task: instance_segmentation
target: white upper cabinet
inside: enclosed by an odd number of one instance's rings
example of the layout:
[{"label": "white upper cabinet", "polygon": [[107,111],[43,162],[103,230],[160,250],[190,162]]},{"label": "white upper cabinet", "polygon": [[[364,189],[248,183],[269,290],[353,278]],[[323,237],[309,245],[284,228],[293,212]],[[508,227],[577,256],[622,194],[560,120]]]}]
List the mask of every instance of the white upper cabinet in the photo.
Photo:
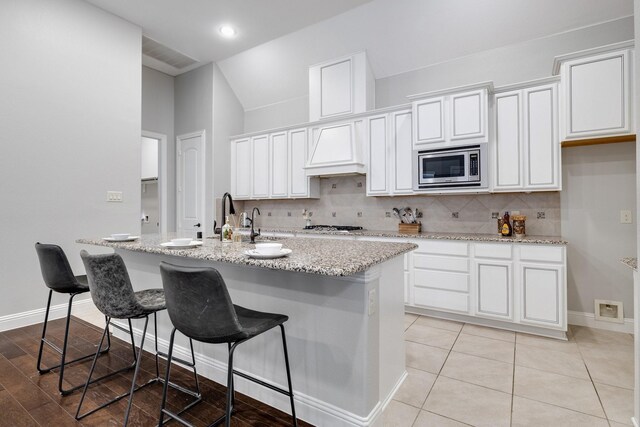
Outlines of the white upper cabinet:
[{"label": "white upper cabinet", "polygon": [[435,148],[472,143],[488,142],[488,119],[489,109],[488,96],[492,88],[491,82],[459,88],[410,96],[412,101],[414,148],[420,148],[431,147]]},{"label": "white upper cabinet", "polygon": [[289,181],[289,185],[288,196],[292,198],[317,198],[319,194],[319,183],[318,178],[311,178],[306,175],[305,169],[308,151],[307,128],[302,128],[288,131]]},{"label": "white upper cabinet", "polygon": [[493,191],[540,191],[561,190],[560,155],[560,146],[558,142],[558,130],[557,83],[545,80],[544,84],[531,85],[530,83],[515,90],[511,85],[506,91],[498,90],[495,96],[495,142],[492,146],[493,172]]},{"label": "white upper cabinet", "polygon": [[375,81],[366,57],[366,52],[360,52],[314,65],[309,68],[309,117],[311,122],[351,114],[363,112],[373,108],[374,102]]},{"label": "white upper cabinet", "polygon": [[367,117],[368,163],[367,178],[367,195],[371,196],[390,195],[413,194],[412,179],[412,171],[411,167],[413,154],[412,139],[412,110],[402,110],[385,114]]},{"label": "white upper cabinet", "polygon": [[158,140],[153,138],[143,137],[141,139],[141,179],[145,180],[158,179]]},{"label": "white upper cabinet", "polygon": [[269,135],[262,135],[251,138],[252,156],[252,173],[251,198],[258,199],[269,198]]},{"label": "white upper cabinet", "polygon": [[633,54],[630,43],[626,42],[557,57],[554,64],[554,74],[560,73],[562,81],[561,115],[561,137],[563,141],[626,135],[635,133],[633,116],[631,83]]},{"label": "white upper cabinet", "polygon": [[278,132],[270,135],[270,194],[271,198],[286,198],[288,195],[288,177],[289,173],[288,162],[288,136],[287,132]]},{"label": "white upper cabinet", "polygon": [[251,152],[251,140],[247,138],[231,141],[232,173],[231,171],[232,185],[232,193],[233,197],[239,200],[251,198],[252,163]]},{"label": "white upper cabinet", "polygon": [[319,194],[319,179],[307,177],[305,169],[308,151],[307,142],[307,128],[302,128],[234,140],[231,141],[231,163],[232,193],[233,197],[240,200],[257,199],[317,198]]}]

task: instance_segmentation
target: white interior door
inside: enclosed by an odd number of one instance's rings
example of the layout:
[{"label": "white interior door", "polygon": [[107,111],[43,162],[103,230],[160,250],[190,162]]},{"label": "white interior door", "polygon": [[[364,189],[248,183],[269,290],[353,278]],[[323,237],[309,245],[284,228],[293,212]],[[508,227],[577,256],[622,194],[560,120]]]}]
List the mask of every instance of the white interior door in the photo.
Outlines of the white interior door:
[{"label": "white interior door", "polygon": [[177,137],[177,199],[177,231],[182,235],[189,236],[197,232],[203,224],[204,216],[204,145],[205,135],[204,131],[183,135]]}]

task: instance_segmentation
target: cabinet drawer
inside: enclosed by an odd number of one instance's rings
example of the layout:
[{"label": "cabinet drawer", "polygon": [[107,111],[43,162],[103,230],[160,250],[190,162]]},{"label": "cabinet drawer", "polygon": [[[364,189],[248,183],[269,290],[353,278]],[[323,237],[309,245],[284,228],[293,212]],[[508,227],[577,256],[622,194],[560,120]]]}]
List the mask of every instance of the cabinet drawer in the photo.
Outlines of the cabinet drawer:
[{"label": "cabinet drawer", "polygon": [[475,253],[475,257],[485,258],[506,259],[512,259],[512,245],[504,243],[497,243],[495,244],[474,244]]},{"label": "cabinet drawer", "polygon": [[419,306],[437,309],[441,309],[468,313],[469,309],[469,298],[468,294],[435,289],[415,288],[414,291],[414,303]]},{"label": "cabinet drawer", "polygon": [[520,261],[556,262],[559,263],[564,261],[564,247],[560,246],[526,245],[520,245]]},{"label": "cabinet drawer", "polygon": [[469,273],[469,258],[446,257],[421,254],[414,254],[414,267],[417,268],[437,270],[442,270]]},{"label": "cabinet drawer", "polygon": [[416,287],[425,287],[456,291],[469,292],[469,276],[468,274],[439,271],[418,269],[414,269],[414,279]]},{"label": "cabinet drawer", "polygon": [[416,253],[424,253],[442,255],[468,256],[468,243],[464,242],[456,242],[437,240],[429,240],[427,241],[412,242],[418,244],[418,249],[416,249]]}]

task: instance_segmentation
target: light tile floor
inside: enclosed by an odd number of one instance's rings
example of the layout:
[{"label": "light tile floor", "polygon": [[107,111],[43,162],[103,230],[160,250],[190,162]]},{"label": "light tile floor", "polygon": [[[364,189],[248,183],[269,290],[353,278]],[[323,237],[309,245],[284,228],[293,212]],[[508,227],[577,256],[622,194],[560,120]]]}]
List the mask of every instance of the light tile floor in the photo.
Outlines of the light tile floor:
[{"label": "light tile floor", "polygon": [[458,426],[517,427],[597,427],[618,427],[631,424],[633,387],[633,335],[574,326],[570,326],[568,341],[563,341],[415,315],[405,314],[406,358],[408,377],[383,414],[383,427],[454,427]]}]

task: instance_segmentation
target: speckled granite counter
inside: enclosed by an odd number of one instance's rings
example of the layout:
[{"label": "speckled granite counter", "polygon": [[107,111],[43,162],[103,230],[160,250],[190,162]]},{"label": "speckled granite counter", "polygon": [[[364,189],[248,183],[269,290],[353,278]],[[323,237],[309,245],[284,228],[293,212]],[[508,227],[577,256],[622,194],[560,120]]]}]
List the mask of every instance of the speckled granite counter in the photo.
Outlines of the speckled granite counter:
[{"label": "speckled granite counter", "polygon": [[205,260],[249,265],[281,270],[333,276],[349,276],[363,271],[374,265],[378,264],[416,248],[415,244],[365,241],[339,241],[328,239],[285,238],[277,240],[283,243],[283,248],[289,248],[293,252],[287,257],[268,260],[253,259],[244,254],[246,250],[253,249],[254,245],[246,243],[222,243],[215,239],[205,239],[202,246],[188,249],[171,249],[160,246],[160,243],[170,240],[171,236],[165,237],[154,236],[142,238],[133,242],[108,242],[100,238],[94,239],[78,239],[78,243],[96,245],[141,252],[167,255]]},{"label": "speckled granite counter", "polygon": [[418,239],[460,240],[469,241],[500,242],[535,244],[551,244],[564,245],[568,242],[557,236],[527,236],[521,240],[514,237],[502,237],[496,234],[462,233],[439,233],[433,232],[411,233],[402,233],[398,231],[380,230],[363,230],[350,232],[305,230],[301,228],[273,227],[264,227],[261,231],[269,233],[291,233],[297,236],[302,236],[310,234],[350,236],[399,238]]},{"label": "speckled granite counter", "polygon": [[619,261],[623,264],[634,270],[637,270],[638,268],[638,259],[636,258],[629,257],[627,258],[623,258]]}]

